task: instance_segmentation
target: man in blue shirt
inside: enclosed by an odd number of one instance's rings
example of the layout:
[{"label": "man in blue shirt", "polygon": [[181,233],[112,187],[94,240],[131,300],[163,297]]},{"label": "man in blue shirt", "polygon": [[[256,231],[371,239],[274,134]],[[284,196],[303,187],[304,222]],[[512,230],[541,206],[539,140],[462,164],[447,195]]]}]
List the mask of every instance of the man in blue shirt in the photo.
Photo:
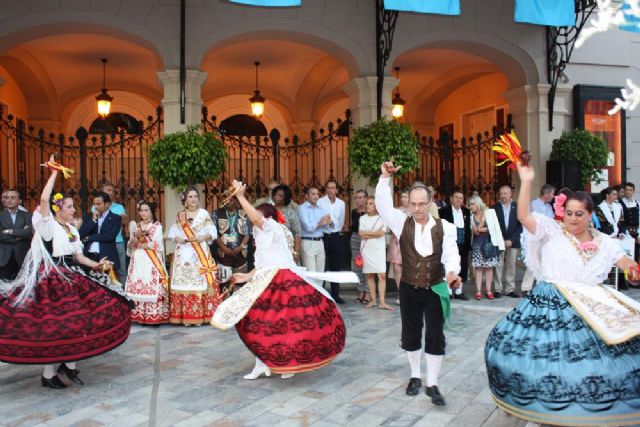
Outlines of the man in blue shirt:
[{"label": "man in blue shirt", "polygon": [[[115,241],[119,262],[118,276],[121,283],[125,285],[127,277],[126,250],[126,246],[121,228],[119,231]],[[121,224],[126,224],[127,215],[124,207],[122,204],[115,202],[115,186],[109,183],[102,186],[102,191],[107,194],[108,194],[111,200],[110,212],[121,217]],[[91,212],[94,213],[94,208],[92,205]]]},{"label": "man in blue shirt", "polygon": [[325,266],[325,253],[323,239],[324,232],[329,230],[329,225],[332,220],[330,214],[317,205],[320,197],[319,188],[311,186],[306,189],[306,201],[298,207],[298,213],[301,225],[301,260],[304,267],[311,271],[324,272]]},{"label": "man in blue shirt", "polygon": [[[531,202],[531,212],[539,213],[539,214],[544,215],[552,219],[554,218],[554,212],[551,203],[555,196],[556,189],[551,184],[544,184],[541,188],[539,197]],[[522,291],[522,296],[525,297],[532,289],[534,281],[533,272],[527,268],[524,275],[521,287]]]}]

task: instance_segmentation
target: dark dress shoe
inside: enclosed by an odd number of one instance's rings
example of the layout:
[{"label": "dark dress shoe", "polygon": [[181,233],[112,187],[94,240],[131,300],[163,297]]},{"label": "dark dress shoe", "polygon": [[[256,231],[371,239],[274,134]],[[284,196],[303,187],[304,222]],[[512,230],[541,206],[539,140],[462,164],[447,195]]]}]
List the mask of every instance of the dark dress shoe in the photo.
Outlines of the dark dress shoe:
[{"label": "dark dress shoe", "polygon": [[425,391],[427,396],[431,397],[432,403],[437,406],[444,406],[445,404],[445,399],[440,393],[437,386],[433,386],[431,387],[426,387]]},{"label": "dark dress shoe", "polygon": [[46,377],[41,377],[41,382],[43,387],[54,389],[62,389],[68,387],[56,376],[55,376],[50,379],[44,378]]},{"label": "dark dress shoe", "polygon": [[493,293],[495,299],[497,299],[501,298],[501,293],[496,291],[495,293],[494,291],[494,295]]},{"label": "dark dress shoe", "polygon": [[520,298],[520,295],[517,293],[513,291],[506,295],[509,297],[514,298]]},{"label": "dark dress shoe", "polygon": [[415,396],[419,394],[422,384],[422,382],[420,378],[411,378],[406,389],[406,394],[410,396]]},{"label": "dark dress shoe", "polygon": [[337,304],[345,304],[345,302],[341,297],[337,296],[336,297],[335,295],[334,300]]},{"label": "dark dress shoe", "polygon": [[467,301],[469,300],[464,293],[460,293],[462,294],[454,294],[454,299],[462,300]]},{"label": "dark dress shoe", "polygon": [[57,371],[59,374],[63,374],[64,375],[70,380],[77,384],[82,385],[84,385],[84,382],[78,377],[79,371],[76,369],[71,369],[63,363],[59,367]]}]

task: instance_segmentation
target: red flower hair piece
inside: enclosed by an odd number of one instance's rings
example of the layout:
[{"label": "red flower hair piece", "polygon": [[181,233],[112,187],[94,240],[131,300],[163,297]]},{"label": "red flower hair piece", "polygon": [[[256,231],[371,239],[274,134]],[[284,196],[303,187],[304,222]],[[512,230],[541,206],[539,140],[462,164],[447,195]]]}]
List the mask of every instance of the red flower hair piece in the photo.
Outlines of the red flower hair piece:
[{"label": "red flower hair piece", "polygon": [[286,222],[286,219],[283,214],[282,214],[280,210],[276,209],[277,213],[277,219],[278,223],[283,224],[287,223]]}]

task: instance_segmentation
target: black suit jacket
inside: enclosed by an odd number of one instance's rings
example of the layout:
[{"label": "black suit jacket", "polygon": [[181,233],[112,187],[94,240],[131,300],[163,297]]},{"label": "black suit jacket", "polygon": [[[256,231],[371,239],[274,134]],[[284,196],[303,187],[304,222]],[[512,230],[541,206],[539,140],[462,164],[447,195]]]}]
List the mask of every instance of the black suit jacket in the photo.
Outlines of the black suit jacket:
[{"label": "black suit jacket", "polygon": [[[470,212],[468,208],[463,207],[461,208],[464,220],[464,226],[465,232],[464,242],[462,246],[464,249],[469,250],[471,247],[471,216]],[[453,224],[454,224],[453,213],[453,209],[451,205],[446,205],[439,209],[439,215],[441,219],[444,219]]]},{"label": "black suit jacket", "polygon": [[[22,263],[30,247],[33,231],[32,218],[30,213],[19,210],[17,212],[15,225],[14,225],[9,211],[5,210],[0,213],[0,266],[6,266],[12,254],[13,254],[18,264]],[[12,230],[12,234],[4,234],[3,232],[8,229]]]},{"label": "black suit jacket", "polygon": [[499,202],[492,207],[495,210],[504,240],[510,240],[512,243],[512,248],[521,248],[521,234],[523,230],[522,224],[517,220],[517,204],[512,201],[509,216],[509,225],[507,229],[505,226],[505,220],[502,206]]},{"label": "black suit jacket", "polygon": [[106,256],[109,261],[114,262],[114,269],[118,270],[120,265],[115,240],[121,228],[121,216],[114,214],[109,211],[99,231],[98,222],[93,220],[92,215],[85,215],[81,226],[79,230],[80,237],[84,244],[84,254],[89,256],[89,250],[93,242],[99,242],[99,255],[100,259]]}]

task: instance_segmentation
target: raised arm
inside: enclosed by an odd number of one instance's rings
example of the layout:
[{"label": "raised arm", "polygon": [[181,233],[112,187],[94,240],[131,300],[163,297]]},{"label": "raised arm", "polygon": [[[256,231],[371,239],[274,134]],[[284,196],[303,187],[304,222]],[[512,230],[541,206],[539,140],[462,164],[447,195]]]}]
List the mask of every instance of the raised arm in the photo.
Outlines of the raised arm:
[{"label": "raised arm", "polygon": [[532,167],[522,165],[518,162],[517,166],[521,183],[521,187],[519,193],[517,207],[517,216],[522,226],[532,234],[536,234],[536,221],[530,210],[531,196],[531,191],[532,183],[535,177],[534,171]]},{"label": "raised arm", "polygon": [[386,162],[381,165],[382,174],[376,187],[375,200],[376,209],[384,222],[394,234],[399,238],[406,218],[406,214],[400,210],[393,207],[392,195],[390,185],[390,180],[393,173],[401,168],[399,166],[395,168],[391,162]]},{"label": "raised arm", "polygon": [[233,179],[232,186],[235,192],[235,196],[251,222],[256,226],[262,230],[264,226],[264,218],[262,214],[254,208],[252,204],[246,199],[245,195],[246,185]]},{"label": "raised arm", "polygon": [[[47,217],[51,214],[50,205],[50,198],[58,175],[58,171],[52,168],[51,174],[45,186],[42,191],[40,198],[40,202],[39,211],[42,217]],[[55,160],[54,155],[51,155],[49,161],[54,162]]]}]

